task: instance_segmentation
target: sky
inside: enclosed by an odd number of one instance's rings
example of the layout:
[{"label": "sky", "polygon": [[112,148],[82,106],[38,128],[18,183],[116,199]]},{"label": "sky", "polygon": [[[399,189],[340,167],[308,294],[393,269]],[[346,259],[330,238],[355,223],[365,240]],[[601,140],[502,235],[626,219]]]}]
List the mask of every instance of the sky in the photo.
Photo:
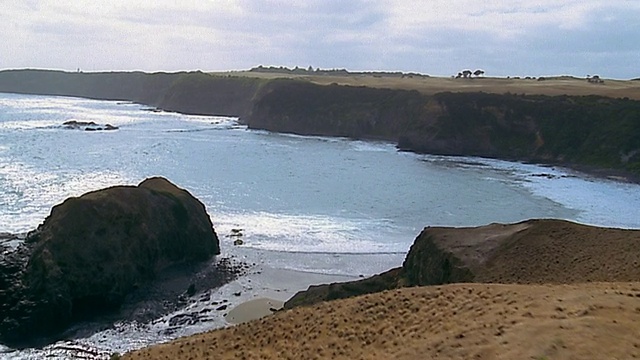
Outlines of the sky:
[{"label": "sky", "polygon": [[489,76],[599,75],[606,78],[628,79],[640,77],[640,0],[303,0],[41,0],[0,0],[0,69],[31,68],[94,71],[124,70],[163,71],[201,70],[208,71],[248,69],[259,65],[367,71],[392,71],[415,72],[438,76],[450,76],[464,69],[482,69]]}]

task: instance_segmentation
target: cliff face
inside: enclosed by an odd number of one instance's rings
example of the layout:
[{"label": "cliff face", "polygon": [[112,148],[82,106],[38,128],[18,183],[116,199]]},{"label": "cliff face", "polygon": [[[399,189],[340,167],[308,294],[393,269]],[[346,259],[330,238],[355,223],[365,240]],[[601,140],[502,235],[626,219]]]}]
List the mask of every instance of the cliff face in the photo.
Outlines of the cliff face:
[{"label": "cliff face", "polygon": [[436,152],[443,147],[438,144],[448,144],[454,155],[473,155],[530,161],[591,166],[605,168],[616,168],[640,174],[640,101],[606,98],[594,96],[559,96],[555,97],[503,95],[476,93],[444,93],[433,96],[445,110],[443,116],[439,117],[435,135],[415,133],[408,136],[409,149],[421,152]]},{"label": "cliff face", "polygon": [[140,72],[86,73],[71,73],[59,71],[37,70],[10,70],[0,72],[0,91],[17,93],[68,96],[110,100],[121,100],[132,101],[155,106],[161,101],[166,91],[180,74],[168,74],[164,73],[148,74]]},{"label": "cliff face", "polygon": [[253,105],[253,100],[264,82],[257,79],[247,78],[215,77],[200,73],[188,73],[177,76],[157,103],[158,107],[165,110],[190,114],[231,116],[243,118],[248,115]]},{"label": "cliff face", "polygon": [[0,92],[32,94],[70,96],[98,99],[130,101],[156,107],[165,110],[191,114],[206,115],[245,116],[252,107],[252,101],[262,82],[257,79],[243,78],[218,77],[200,72],[162,73],[122,72],[96,73],[70,73],[58,71],[38,70],[15,70],[11,71],[0,71]]},{"label": "cliff face", "polygon": [[252,111],[246,122],[250,128],[307,135],[341,136],[356,138],[373,138],[395,140],[397,135],[409,131],[410,122],[423,116],[423,108],[427,99],[416,91],[409,91],[333,85],[323,86],[293,80],[277,80],[269,83],[254,104]]},{"label": "cliff face", "polygon": [[333,85],[323,86],[302,81],[281,79],[271,80],[243,77],[219,77],[199,72],[183,73],[68,73],[53,71],[18,70],[0,72],[0,91],[9,92],[74,96],[102,99],[127,100],[158,107],[166,110],[192,114],[238,116],[249,128],[308,135],[339,136],[397,142],[399,149],[431,154],[476,156],[586,167],[593,169],[617,170],[640,177],[640,101],[592,96],[530,96],[507,94],[469,93],[441,93],[429,96],[413,91]]},{"label": "cliff face", "polygon": [[273,84],[255,103],[251,114],[246,121],[251,128],[310,135],[328,135],[387,140],[397,142],[399,149],[429,154],[476,156],[557,164],[589,166],[595,168],[617,169],[640,176],[640,101],[589,96],[580,97],[574,96],[526,96],[479,93],[444,93],[428,96],[412,91],[377,89],[331,85],[325,86],[290,81]]}]

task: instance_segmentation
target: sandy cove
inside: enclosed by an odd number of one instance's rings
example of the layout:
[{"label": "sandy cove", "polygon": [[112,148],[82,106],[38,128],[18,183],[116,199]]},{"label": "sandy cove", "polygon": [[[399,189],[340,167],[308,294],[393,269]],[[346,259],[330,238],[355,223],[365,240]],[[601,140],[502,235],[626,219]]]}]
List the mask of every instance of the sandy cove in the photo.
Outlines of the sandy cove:
[{"label": "sandy cove", "polygon": [[284,311],[259,320],[186,338],[125,354],[124,359],[422,359],[627,359],[640,357],[640,283],[593,283],[573,285],[537,285],[461,284],[399,289]]}]

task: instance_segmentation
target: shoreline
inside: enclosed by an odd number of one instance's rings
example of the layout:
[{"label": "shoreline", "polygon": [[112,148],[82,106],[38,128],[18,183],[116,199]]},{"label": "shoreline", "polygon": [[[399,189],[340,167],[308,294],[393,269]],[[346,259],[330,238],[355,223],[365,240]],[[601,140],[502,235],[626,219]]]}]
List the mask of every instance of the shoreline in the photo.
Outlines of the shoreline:
[{"label": "shoreline", "polygon": [[[154,320],[149,323],[148,333],[156,333],[156,335],[149,334],[148,342],[142,344],[139,340],[135,342],[135,346],[115,347],[108,350],[123,353],[149,346],[153,346],[184,337],[236,326],[237,322],[229,321],[228,315],[234,313],[241,313],[240,317],[254,319],[273,313],[269,308],[281,308],[285,301],[299,291],[306,290],[310,286],[333,282],[353,281],[359,277],[319,274],[271,267],[263,264],[256,264],[247,273],[220,287],[196,294],[184,307],[170,314]],[[116,341],[123,334],[113,334]],[[92,338],[100,337],[100,333],[95,333]],[[197,321],[188,321],[193,318]]]},{"label": "shoreline", "polygon": [[[154,74],[121,72],[81,74],[42,70],[0,70],[0,92],[75,97],[129,102],[187,115],[239,117],[239,122],[252,129],[308,136],[344,137],[357,140],[389,141],[399,150],[422,154],[457,156],[473,156],[551,166],[563,167],[606,179],[623,182],[640,183],[640,172],[636,171],[638,159],[637,149],[625,149],[637,141],[623,128],[634,125],[616,112],[607,113],[612,119],[605,128],[600,118],[588,115],[604,108],[583,99],[589,96],[598,96],[607,101],[603,106],[632,111],[640,107],[640,100],[627,99],[616,92],[607,92],[603,86],[594,87],[579,79],[548,79],[542,83],[521,82],[529,91],[524,93],[508,91],[511,81],[494,83],[490,78],[475,82],[480,86],[470,91],[466,81],[430,78],[426,82],[436,81],[427,93],[417,91],[426,84],[422,81],[403,80],[404,85],[397,87],[380,84],[350,84],[348,76],[341,82],[328,84],[298,79],[253,77],[251,73],[238,76],[217,76],[200,72],[186,72]],[[580,118],[584,124],[580,125],[570,116],[572,111],[584,111]],[[529,101],[535,101],[535,109],[530,109],[522,96],[530,96]],[[586,134],[577,139],[573,135],[582,125]],[[609,150],[603,153],[591,151],[600,145]],[[138,86],[124,89],[116,85],[134,83]],[[336,109],[326,112],[327,104],[334,104]],[[566,88],[567,80],[574,85],[573,91]],[[505,120],[510,111],[520,114]],[[448,112],[448,108],[459,108],[456,114]],[[438,119],[449,118],[449,126]],[[565,143],[570,140],[575,144],[568,148]],[[495,110],[496,106],[504,108],[502,112]],[[438,138],[437,133],[449,134]],[[320,98],[325,102],[310,101]],[[486,113],[493,117],[485,120]],[[601,164],[594,167],[588,162]],[[475,125],[479,120],[484,126]],[[610,138],[621,138],[616,142]],[[568,97],[573,101],[564,101]]]},{"label": "shoreline", "polygon": [[[220,287],[199,291],[188,299],[178,308],[157,318],[138,321],[119,321],[108,327],[102,326],[99,319],[78,326],[69,330],[70,337],[53,343],[42,348],[27,348],[18,350],[0,345],[0,357],[5,354],[11,359],[26,359],[46,357],[65,359],[90,353],[101,354],[102,358],[108,359],[109,354],[117,353],[121,354],[143,348],[166,343],[179,338],[236,326],[236,322],[226,318],[231,312],[241,313],[240,317],[253,319],[273,313],[269,308],[277,308],[297,292],[305,290],[311,285],[356,280],[359,276],[332,275],[277,268],[263,263],[253,265],[246,273]],[[102,330],[95,332],[88,331],[92,328]],[[264,299],[275,302],[269,305]],[[70,331],[76,331],[73,336]],[[231,256],[223,253],[224,257]],[[140,315],[145,315],[144,311]]]}]

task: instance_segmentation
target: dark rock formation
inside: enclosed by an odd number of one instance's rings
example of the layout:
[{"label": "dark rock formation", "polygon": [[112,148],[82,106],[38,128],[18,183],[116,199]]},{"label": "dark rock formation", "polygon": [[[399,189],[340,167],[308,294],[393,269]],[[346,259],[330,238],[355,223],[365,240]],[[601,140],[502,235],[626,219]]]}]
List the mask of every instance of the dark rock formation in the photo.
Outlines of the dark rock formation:
[{"label": "dark rock formation", "polygon": [[297,294],[284,304],[286,308],[312,304],[322,301],[343,298],[408,286],[422,286],[469,282],[535,284],[548,283],[563,284],[587,282],[626,281],[640,281],[640,230],[628,230],[594,227],[561,220],[530,220],[515,224],[498,224],[469,228],[428,227],[417,237],[401,267],[370,278],[352,282],[315,286]]},{"label": "dark rock formation", "polygon": [[150,178],[135,186],[119,186],[88,193],[78,198],[71,198],[54,207],[42,225],[28,236],[18,250],[4,254],[0,264],[0,342],[17,345],[27,343],[38,337],[54,335],[75,321],[86,319],[118,308],[130,291],[144,285],[165,269],[184,263],[204,261],[219,253],[219,242],[203,204],[186,191],[161,178]]},{"label": "dark rock formation", "polygon": [[100,125],[94,122],[87,122],[72,120],[63,123],[63,127],[69,129],[81,130],[90,131],[99,131],[106,130],[104,131],[116,130],[119,128],[110,124]]}]

